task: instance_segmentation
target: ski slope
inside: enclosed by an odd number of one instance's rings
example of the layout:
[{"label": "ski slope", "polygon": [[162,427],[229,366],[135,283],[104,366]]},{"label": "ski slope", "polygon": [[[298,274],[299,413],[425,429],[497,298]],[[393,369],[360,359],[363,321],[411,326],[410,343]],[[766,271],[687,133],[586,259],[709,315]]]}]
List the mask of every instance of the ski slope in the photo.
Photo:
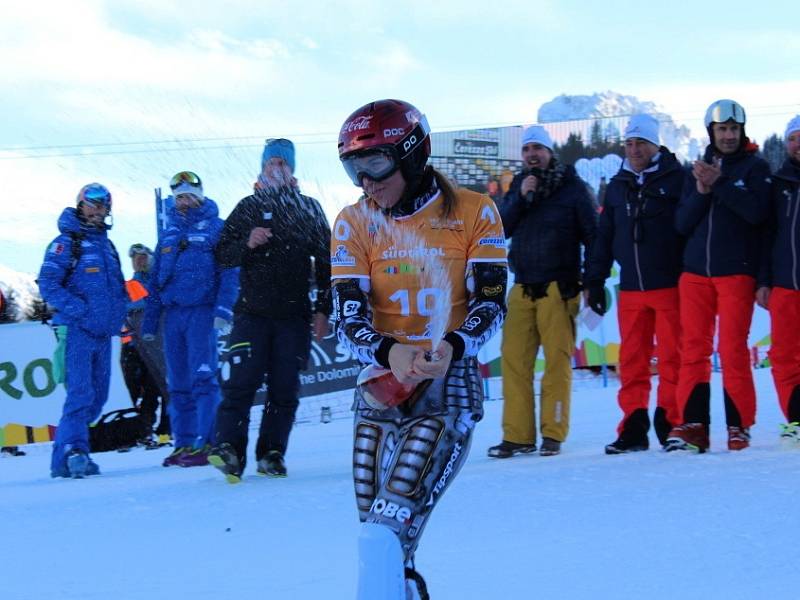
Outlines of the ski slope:
[{"label": "ski slope", "polygon": [[[768,368],[754,373],[760,401],[752,448],[740,453],[727,452],[719,374],[714,376],[712,403],[712,452],[704,455],[668,454],[655,449],[634,455],[605,456],[602,446],[613,440],[618,414],[615,384],[603,389],[598,379],[575,386],[571,434],[561,456],[545,458],[534,455],[502,460],[486,458],[486,449],[500,440],[501,401],[486,402],[486,418],[478,426],[468,462],[435,511],[417,553],[417,569],[425,576],[433,600],[512,599],[761,599],[798,597],[796,575],[800,556],[797,477],[800,470],[800,451],[780,450],[778,443],[780,416]],[[228,485],[214,468],[165,469],[159,465],[169,449],[95,455],[104,475],[86,480],[50,480],[48,445],[28,448],[28,457],[0,459],[0,598],[6,600],[53,599],[108,600],[190,599],[194,600],[351,599],[355,596],[358,523],[350,479],[350,419],[338,419],[328,424],[300,424],[294,430],[287,459],[289,478],[276,480],[257,477],[251,464],[241,485]]]}]

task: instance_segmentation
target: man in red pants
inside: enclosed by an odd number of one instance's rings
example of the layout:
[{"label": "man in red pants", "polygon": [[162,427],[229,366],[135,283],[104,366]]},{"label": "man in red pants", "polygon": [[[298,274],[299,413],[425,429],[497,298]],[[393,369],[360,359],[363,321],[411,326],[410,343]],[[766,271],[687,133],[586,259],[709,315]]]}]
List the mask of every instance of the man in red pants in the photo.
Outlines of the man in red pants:
[{"label": "man in red pants", "polygon": [[625,159],[619,171],[608,183],[596,239],[587,262],[585,292],[588,305],[600,316],[607,310],[604,282],[615,259],[620,265],[620,291],[618,299],[618,317],[621,339],[619,366],[621,385],[617,398],[624,415],[617,428],[618,439],[604,447],[607,455],[647,450],[649,446],[648,433],[650,426],[648,411],[651,383],[650,361],[654,354],[657,358],[659,381],[653,423],[659,442],[664,445],[672,426],[683,421],[677,409],[675,396],[679,370],[679,315],[678,280],[681,273],[683,241],[674,228],[674,214],[688,175],[674,155],[665,147],[659,145],[659,122],[650,115],[641,114],[632,116],[625,130]]},{"label": "man in red pants", "polygon": [[787,421],[782,427],[781,441],[784,446],[791,448],[800,448],[800,338],[797,334],[797,325],[800,320],[800,114],[788,123],[784,137],[787,153],[786,161],[773,177],[771,216],[769,231],[765,238],[767,248],[761,257],[763,267],[759,275],[758,304],[769,310],[771,319],[771,347],[769,354],[773,377],[781,408]]},{"label": "man in red pants", "polygon": [[717,100],[707,109],[705,121],[710,140],[703,159],[694,163],[691,180],[684,193],[676,213],[676,226],[679,232],[688,237],[684,253],[684,267],[679,284],[682,345],[677,400],[683,423],[670,432],[666,449],[705,452],[709,447],[711,357],[716,323],[719,319],[718,347],[722,366],[725,407],[729,450],[741,450],[749,446],[749,428],[754,424],[756,400],[747,342],[754,304],[756,276],[759,264],[760,230],[769,213],[770,175],[768,163],[756,156],[757,148],[745,135],[745,111],[739,104],[731,100]]}]

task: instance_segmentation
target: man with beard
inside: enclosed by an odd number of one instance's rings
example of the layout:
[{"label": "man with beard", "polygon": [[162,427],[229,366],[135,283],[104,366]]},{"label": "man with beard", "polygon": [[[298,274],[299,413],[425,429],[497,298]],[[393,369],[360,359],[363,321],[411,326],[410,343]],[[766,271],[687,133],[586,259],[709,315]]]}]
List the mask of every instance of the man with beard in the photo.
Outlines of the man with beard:
[{"label": "man with beard", "polygon": [[560,163],[553,155],[553,144],[547,131],[542,126],[530,126],[522,134],[522,157],[525,167],[514,179],[500,206],[500,213],[507,238],[512,238],[509,260],[515,281],[508,299],[508,315],[503,326],[502,355],[503,395],[503,441],[488,450],[489,457],[502,458],[536,451],[536,420],[533,390],[534,366],[540,345],[544,349],[545,369],[541,387],[539,428],[542,436],[540,456],[558,455],[568,432],[572,374],[571,359],[575,345],[575,318],[578,311],[581,286],[581,247],[590,248],[594,240],[597,218],[587,187],[572,167]]},{"label": "man with beard", "polygon": [[683,272],[679,280],[680,323],[682,334],[681,362],[677,392],[678,410],[684,421],[670,431],[666,450],[686,450],[701,453],[709,449],[711,358],[717,319],[719,323],[718,345],[723,375],[723,386],[729,450],[739,451],[748,447],[750,440],[749,428],[755,423],[756,398],[747,341],[754,307],[756,277],[759,266],[761,227],[768,215],[771,178],[768,164],[756,155],[758,148],[745,134],[745,110],[734,100],[723,99],[713,102],[706,111],[705,122],[710,141],[702,160],[695,161],[692,172],[676,212],[676,229],[687,238],[683,259]]}]

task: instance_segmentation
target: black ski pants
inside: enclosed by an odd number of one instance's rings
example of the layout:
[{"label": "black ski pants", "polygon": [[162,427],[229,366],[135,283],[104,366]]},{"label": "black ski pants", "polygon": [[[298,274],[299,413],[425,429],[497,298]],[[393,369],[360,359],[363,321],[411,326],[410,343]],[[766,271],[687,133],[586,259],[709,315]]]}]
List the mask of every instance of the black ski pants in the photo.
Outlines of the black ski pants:
[{"label": "black ski pants", "polygon": [[229,376],[222,386],[223,398],[218,410],[216,424],[216,444],[229,443],[235,448],[243,468],[246,461],[250,412],[256,393],[263,385],[266,377],[267,390],[256,449],[256,460],[263,458],[269,451],[276,450],[285,455],[299,400],[299,374],[306,366],[310,352],[311,332],[308,320],[301,317],[274,319],[246,313],[236,313],[224,360],[228,363]]},{"label": "black ski pants", "polygon": [[[137,348],[128,342],[121,347],[120,362],[124,380],[130,395],[133,406],[139,409],[140,413],[150,429],[155,425],[161,392]],[[155,434],[169,434],[171,430],[169,417],[167,409],[167,397],[162,397],[159,423]]]}]

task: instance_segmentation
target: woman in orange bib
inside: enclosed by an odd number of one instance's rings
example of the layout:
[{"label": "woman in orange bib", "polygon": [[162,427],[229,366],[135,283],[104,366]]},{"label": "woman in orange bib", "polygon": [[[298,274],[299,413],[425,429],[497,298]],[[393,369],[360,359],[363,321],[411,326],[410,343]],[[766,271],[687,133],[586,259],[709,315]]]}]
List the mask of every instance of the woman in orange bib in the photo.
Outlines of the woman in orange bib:
[{"label": "woman in orange bib", "polygon": [[444,176],[426,163],[430,155],[429,125],[423,114],[411,104],[396,100],[377,100],[358,109],[344,122],[338,139],[339,155],[347,174],[365,194],[341,212],[334,225],[331,246],[332,286],[338,339],[365,364],[355,396],[354,477],[357,504],[362,525],[358,598],[427,598],[425,583],[414,568],[414,552],[431,511],[464,463],[475,423],[481,419],[483,396],[476,355],[481,346],[500,329],[505,313],[507,267],[505,243],[500,217],[490,197],[456,187]]}]

